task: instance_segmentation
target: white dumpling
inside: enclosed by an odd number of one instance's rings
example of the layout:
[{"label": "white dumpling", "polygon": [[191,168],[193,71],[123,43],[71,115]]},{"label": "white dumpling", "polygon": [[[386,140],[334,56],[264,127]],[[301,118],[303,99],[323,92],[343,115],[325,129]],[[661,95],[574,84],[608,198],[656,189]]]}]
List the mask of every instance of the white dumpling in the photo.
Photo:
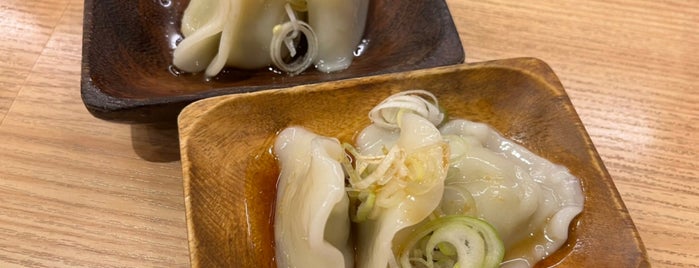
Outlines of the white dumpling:
[{"label": "white dumpling", "polygon": [[229,66],[244,69],[252,69],[265,67],[271,64],[270,48],[274,27],[288,19],[284,7],[286,0],[191,0],[183,16],[181,29],[185,37],[175,49],[173,57],[173,64],[178,68],[187,72],[199,72],[205,70],[206,76],[214,76],[220,72],[224,66]]},{"label": "white dumpling", "polygon": [[481,218],[494,226],[503,240],[506,251],[504,266],[530,266],[560,248],[568,237],[568,227],[573,218],[582,211],[584,197],[578,179],[568,172],[567,168],[552,163],[536,155],[525,148],[503,137],[487,125],[463,120],[455,120],[447,123],[439,129],[449,143],[451,152],[449,174],[445,182],[445,194],[439,209],[446,214],[464,214]]},{"label": "white dumpling", "polygon": [[354,253],[349,240],[350,226],[349,211],[349,200],[345,191],[345,176],[340,162],[345,153],[337,139],[320,136],[300,127],[291,127],[282,131],[278,136],[274,146],[274,152],[278,159],[281,169],[278,183],[274,226],[277,267],[354,267]]},{"label": "white dumpling", "polygon": [[[243,69],[256,69],[274,65],[282,71],[296,74],[307,68],[311,63],[315,63],[317,69],[323,72],[331,72],[346,69],[352,62],[354,52],[361,41],[364,31],[368,8],[369,0],[321,0],[299,1],[277,0],[192,0],[186,8],[181,21],[181,30],[184,38],[177,46],[173,54],[173,65],[184,72],[197,72],[204,71],[207,77],[215,76],[226,66]],[[295,55],[299,34],[305,35],[307,42],[306,55],[291,63],[285,62],[284,58]],[[290,51],[279,47],[289,45]],[[307,17],[308,23],[304,22]]]},{"label": "white dumpling", "polygon": [[361,41],[364,33],[369,3],[369,0],[307,0],[308,16],[308,20],[309,24],[315,33],[319,44],[317,57],[315,61],[317,69],[323,72],[331,72],[346,69],[353,62],[354,52]]},{"label": "white dumpling", "polygon": [[237,0],[237,5],[232,8],[238,10],[237,14],[238,18],[233,18],[230,29],[231,33],[231,38],[224,43],[223,36],[220,50],[228,51],[226,66],[236,67],[244,69],[251,69],[269,66],[271,62],[270,49],[273,31],[274,27],[288,19],[284,7],[287,2],[286,0]]},{"label": "white dumpling", "polygon": [[193,0],[189,4],[183,15],[181,29],[185,38],[178,44],[173,54],[173,64],[182,71],[189,72],[199,72],[205,70],[218,52],[221,36],[224,26],[227,22],[231,2],[228,0],[213,0],[209,1],[199,0]]},{"label": "white dumpling", "polygon": [[[396,261],[392,248],[392,241],[397,232],[422,221],[438,206],[443,192],[443,182],[446,175],[448,150],[437,128],[428,120],[416,114],[408,112],[398,118],[400,128],[396,130],[386,129],[373,124],[368,127],[358,136],[357,143],[359,154],[369,156],[385,155],[384,149],[388,150],[388,154],[393,153],[395,149],[400,148],[400,153],[396,153],[398,158],[403,157],[401,161],[394,162],[392,166],[401,177],[384,177],[380,179],[391,179],[378,187],[374,214],[366,220],[357,224],[358,228],[357,245],[357,267],[396,267]],[[397,190],[393,195],[381,197],[383,191],[388,191],[394,187],[406,187]]]}]

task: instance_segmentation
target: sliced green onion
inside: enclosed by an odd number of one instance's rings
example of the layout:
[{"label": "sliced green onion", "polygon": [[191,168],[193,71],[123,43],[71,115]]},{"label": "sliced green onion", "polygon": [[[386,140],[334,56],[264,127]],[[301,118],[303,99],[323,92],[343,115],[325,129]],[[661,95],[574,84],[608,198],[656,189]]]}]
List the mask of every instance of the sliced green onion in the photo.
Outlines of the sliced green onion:
[{"label": "sliced green onion", "polygon": [[[444,114],[439,107],[437,98],[429,91],[416,89],[418,90],[410,90],[398,93],[391,96],[382,101],[369,112],[369,118],[373,123],[385,128],[392,129],[399,128],[398,124],[400,116],[406,110],[421,116],[429,121],[436,126],[440,124],[445,119]],[[428,97],[431,101],[429,101],[422,96]]]},{"label": "sliced green onion", "polygon": [[[273,29],[273,33],[270,48],[270,54],[273,64],[279,69],[292,75],[298,74],[310,67],[317,55],[318,51],[318,43],[316,35],[310,25],[303,21],[297,19],[292,7],[289,2],[285,6],[290,21],[277,25]],[[295,60],[289,63],[285,62],[285,54],[282,47],[286,47],[292,59],[297,54],[296,47],[300,39],[299,34],[303,34],[306,38],[307,44],[307,49],[305,54],[296,58]]]},{"label": "sliced green onion", "polygon": [[359,205],[355,214],[352,220],[355,222],[362,222],[368,219],[370,215],[374,208],[375,199],[376,197],[374,193],[369,191],[365,191],[359,193],[358,197]]},{"label": "sliced green onion", "polygon": [[469,216],[455,215],[441,217],[421,224],[413,229],[407,236],[407,242],[400,244],[398,259],[402,267],[422,266],[427,267],[444,267],[444,265],[463,268],[472,267],[498,267],[504,256],[504,245],[494,228],[486,222]]}]

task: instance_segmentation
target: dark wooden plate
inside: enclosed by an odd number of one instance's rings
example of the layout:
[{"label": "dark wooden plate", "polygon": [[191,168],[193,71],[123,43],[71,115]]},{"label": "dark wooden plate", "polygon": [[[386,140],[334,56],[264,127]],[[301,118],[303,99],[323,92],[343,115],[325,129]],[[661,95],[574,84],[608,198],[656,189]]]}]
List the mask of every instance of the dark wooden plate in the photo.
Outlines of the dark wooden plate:
[{"label": "dark wooden plate", "polygon": [[384,98],[399,91],[420,88],[434,92],[451,117],[464,118],[489,124],[508,137],[551,161],[565,166],[581,180],[586,200],[583,212],[572,222],[568,243],[537,265],[541,266],[582,267],[649,267],[645,249],[638,233],[607,171],[562,86],[548,65],[536,59],[524,58],[443,67],[259,92],[218,97],[196,102],[184,109],[178,119],[184,180],[185,200],[191,258],[193,267],[274,267],[272,218],[278,172],[277,163],[269,152],[277,132],[291,125],[302,125],[321,135],[331,136],[351,142],[357,131],[370,123],[367,117],[368,111]]},{"label": "dark wooden plate", "polygon": [[465,57],[459,37],[446,4],[443,0],[417,0],[405,1],[377,0],[371,1],[365,35],[369,45],[347,70],[329,74],[311,70],[292,77],[273,73],[267,69],[247,71],[228,68],[209,82],[200,74],[174,75],[171,69],[172,52],[178,39],[181,15],[187,5],[188,0],[141,0],[135,1],[101,0],[85,0],[81,93],[83,101],[90,112],[96,117],[109,120],[139,123],[155,122],[175,118],[182,108],[193,101],[213,96],[262,90],[418,69],[462,63]]}]

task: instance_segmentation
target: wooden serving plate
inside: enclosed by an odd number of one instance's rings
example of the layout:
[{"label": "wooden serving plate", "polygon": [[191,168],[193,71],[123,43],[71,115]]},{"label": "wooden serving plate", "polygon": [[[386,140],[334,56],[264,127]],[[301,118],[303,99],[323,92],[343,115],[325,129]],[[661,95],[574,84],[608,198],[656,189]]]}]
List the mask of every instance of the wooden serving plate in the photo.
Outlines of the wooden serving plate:
[{"label": "wooden serving plate", "polygon": [[270,150],[277,132],[291,125],[301,125],[321,135],[336,137],[343,141],[352,141],[357,132],[370,123],[367,117],[368,111],[387,96],[400,91],[419,88],[433,92],[451,117],[468,119],[487,123],[509,138],[555,163],[564,165],[581,180],[586,199],[583,212],[572,222],[568,241],[563,247],[537,265],[545,267],[559,265],[565,267],[649,267],[645,249],[638,233],[608,173],[561,84],[548,65],[537,59],[521,58],[471,64],[467,64],[353,79],[341,81],[218,97],[196,102],[185,108],[179,116],[179,125],[187,220],[192,266],[197,267],[274,267],[273,211],[278,171],[277,164]]},{"label": "wooden serving plate", "polygon": [[306,84],[456,64],[464,62],[464,52],[456,29],[446,4],[443,0],[416,0],[406,1],[372,0],[370,5],[368,19],[364,38],[369,42],[362,55],[356,58],[352,65],[344,71],[327,74],[314,70],[309,70],[297,76],[279,75],[267,69],[246,71],[228,68],[209,82],[200,74],[188,74],[174,75],[171,69],[172,55],[175,45],[181,37],[179,32],[180,18],[189,1],[165,0],[144,0],[132,1],[110,0],[85,0],[81,91],[83,101],[89,111],[96,117],[108,120],[136,123],[151,123],[175,118],[182,108],[193,101],[219,95],[248,92]]}]

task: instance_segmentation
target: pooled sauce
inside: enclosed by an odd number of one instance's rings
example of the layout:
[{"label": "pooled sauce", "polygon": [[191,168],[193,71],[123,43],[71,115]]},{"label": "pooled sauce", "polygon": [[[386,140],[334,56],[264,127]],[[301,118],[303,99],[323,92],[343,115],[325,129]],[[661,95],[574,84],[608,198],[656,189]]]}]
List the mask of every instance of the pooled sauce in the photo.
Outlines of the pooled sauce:
[{"label": "pooled sauce", "polygon": [[[248,78],[259,72],[268,72],[280,79],[290,76],[272,65],[263,68],[248,70],[239,69],[225,66],[220,73],[213,77],[206,77],[203,72],[195,73],[190,73],[180,70],[171,63],[167,67],[170,74],[176,77],[193,77],[203,82],[222,81],[235,81]],[[170,50],[170,54],[184,38],[178,29],[170,29],[164,36]],[[370,44],[370,39],[362,39],[353,53],[355,58],[361,57],[366,51]],[[288,60],[291,62],[304,54],[307,49],[307,44],[305,41],[305,36],[303,42],[300,42],[298,49],[300,53],[295,57]],[[302,74],[306,73],[325,74],[314,68],[310,68],[300,73]],[[174,21],[170,23],[174,25]]]},{"label": "pooled sauce", "polygon": [[[534,233],[530,233],[530,236],[526,239],[524,239],[518,243],[513,246],[510,250],[505,252],[505,256],[504,260],[510,260],[502,264],[501,267],[519,267],[518,263],[519,264],[524,262],[528,263],[528,266],[531,267],[535,264],[541,260],[539,260],[528,258],[527,255],[531,255],[529,252],[535,247],[543,251],[544,245],[549,241],[545,234],[544,234],[543,230],[538,230]],[[557,250],[563,249],[565,247],[563,246]]]},{"label": "pooled sauce", "polygon": [[253,259],[267,261],[266,263],[256,263],[261,267],[276,267],[274,241],[274,222],[275,204],[277,188],[277,182],[279,175],[279,169],[277,161],[272,152],[272,148],[275,136],[265,141],[264,146],[264,151],[257,153],[246,169],[246,174],[244,198],[246,211],[248,236],[247,239],[250,246],[250,251],[254,253]]}]

